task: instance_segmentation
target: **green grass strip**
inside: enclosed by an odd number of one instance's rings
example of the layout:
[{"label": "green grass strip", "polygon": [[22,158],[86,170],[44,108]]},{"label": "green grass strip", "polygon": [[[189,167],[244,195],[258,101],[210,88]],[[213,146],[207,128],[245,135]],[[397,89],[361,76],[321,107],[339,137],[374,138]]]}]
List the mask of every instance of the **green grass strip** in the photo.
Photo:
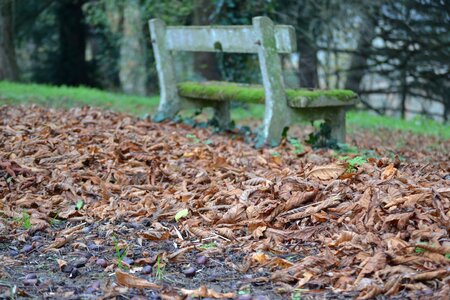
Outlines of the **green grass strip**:
[{"label": "green grass strip", "polygon": [[58,108],[68,108],[76,106],[88,105],[101,107],[117,111],[121,111],[139,115],[153,112],[159,101],[159,97],[155,96],[150,98],[146,97],[118,94],[85,87],[79,87],[55,86],[40,84],[26,84],[0,81],[0,105],[5,104],[9,105],[35,103],[46,106]]}]

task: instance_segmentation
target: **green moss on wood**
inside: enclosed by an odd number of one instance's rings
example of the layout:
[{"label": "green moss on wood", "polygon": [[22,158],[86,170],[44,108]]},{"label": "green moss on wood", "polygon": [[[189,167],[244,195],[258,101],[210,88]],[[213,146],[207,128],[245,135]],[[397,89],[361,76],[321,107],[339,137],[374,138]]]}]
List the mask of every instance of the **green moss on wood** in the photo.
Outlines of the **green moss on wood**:
[{"label": "green moss on wood", "polygon": [[[178,91],[181,96],[189,98],[222,101],[238,101],[252,103],[264,103],[264,90],[262,86],[258,85],[239,84],[235,83],[217,82],[183,82],[178,84]],[[350,90],[315,90],[293,89],[287,89],[286,94],[289,105],[295,107],[301,107],[316,106],[312,103],[320,101],[320,106],[326,106],[327,102],[342,102],[342,106],[348,103],[353,103],[357,98],[357,94]]]}]

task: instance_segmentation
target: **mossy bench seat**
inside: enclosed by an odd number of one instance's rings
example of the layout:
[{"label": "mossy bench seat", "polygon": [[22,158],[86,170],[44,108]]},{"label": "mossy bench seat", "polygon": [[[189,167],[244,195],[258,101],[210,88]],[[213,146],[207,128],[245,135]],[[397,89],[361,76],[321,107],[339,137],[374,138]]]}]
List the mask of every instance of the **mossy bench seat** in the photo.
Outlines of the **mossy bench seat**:
[{"label": "mossy bench seat", "polygon": [[[226,82],[208,81],[210,82],[182,82],[177,85],[179,95],[186,98],[192,99],[218,101],[235,101],[258,104],[265,104],[264,86],[260,85],[255,85]],[[292,108],[312,108],[336,106],[347,106],[356,104],[358,100],[357,94],[350,90],[344,90],[340,89],[332,90],[319,90],[297,89],[286,89],[286,95],[288,106]]]}]

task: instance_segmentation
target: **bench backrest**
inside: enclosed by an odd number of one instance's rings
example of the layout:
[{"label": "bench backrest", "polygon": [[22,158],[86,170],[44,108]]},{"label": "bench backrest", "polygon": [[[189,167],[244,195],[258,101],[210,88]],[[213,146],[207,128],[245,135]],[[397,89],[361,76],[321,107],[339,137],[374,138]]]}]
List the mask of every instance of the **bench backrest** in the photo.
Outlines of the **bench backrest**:
[{"label": "bench backrest", "polygon": [[[166,33],[165,41],[167,50],[180,51],[207,52],[249,53],[257,53],[259,44],[258,39],[255,33],[253,26],[167,26]],[[296,51],[295,29],[291,26],[285,25],[276,25],[274,28],[276,47],[278,53],[291,53]]]}]

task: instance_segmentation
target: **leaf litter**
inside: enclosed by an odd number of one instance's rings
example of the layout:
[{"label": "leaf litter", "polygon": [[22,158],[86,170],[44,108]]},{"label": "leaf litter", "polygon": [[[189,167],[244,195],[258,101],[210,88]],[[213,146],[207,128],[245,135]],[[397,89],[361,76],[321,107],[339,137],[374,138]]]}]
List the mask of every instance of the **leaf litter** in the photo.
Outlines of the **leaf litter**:
[{"label": "leaf litter", "polygon": [[153,299],[218,298],[257,299],[284,299],[294,297],[300,291],[303,298],[349,298],[368,299],[383,295],[395,298],[446,298],[450,291],[450,156],[450,142],[412,136],[404,137],[408,144],[403,149],[390,146],[389,131],[371,138],[370,132],[357,132],[352,136],[357,147],[371,150],[372,155],[348,172],[337,151],[306,149],[299,155],[292,145],[284,143],[276,149],[255,150],[234,133],[214,134],[208,129],[195,129],[179,123],[157,124],[125,115],[83,107],[66,111],[33,107],[0,107],[0,297],[93,298],[149,297]]}]

